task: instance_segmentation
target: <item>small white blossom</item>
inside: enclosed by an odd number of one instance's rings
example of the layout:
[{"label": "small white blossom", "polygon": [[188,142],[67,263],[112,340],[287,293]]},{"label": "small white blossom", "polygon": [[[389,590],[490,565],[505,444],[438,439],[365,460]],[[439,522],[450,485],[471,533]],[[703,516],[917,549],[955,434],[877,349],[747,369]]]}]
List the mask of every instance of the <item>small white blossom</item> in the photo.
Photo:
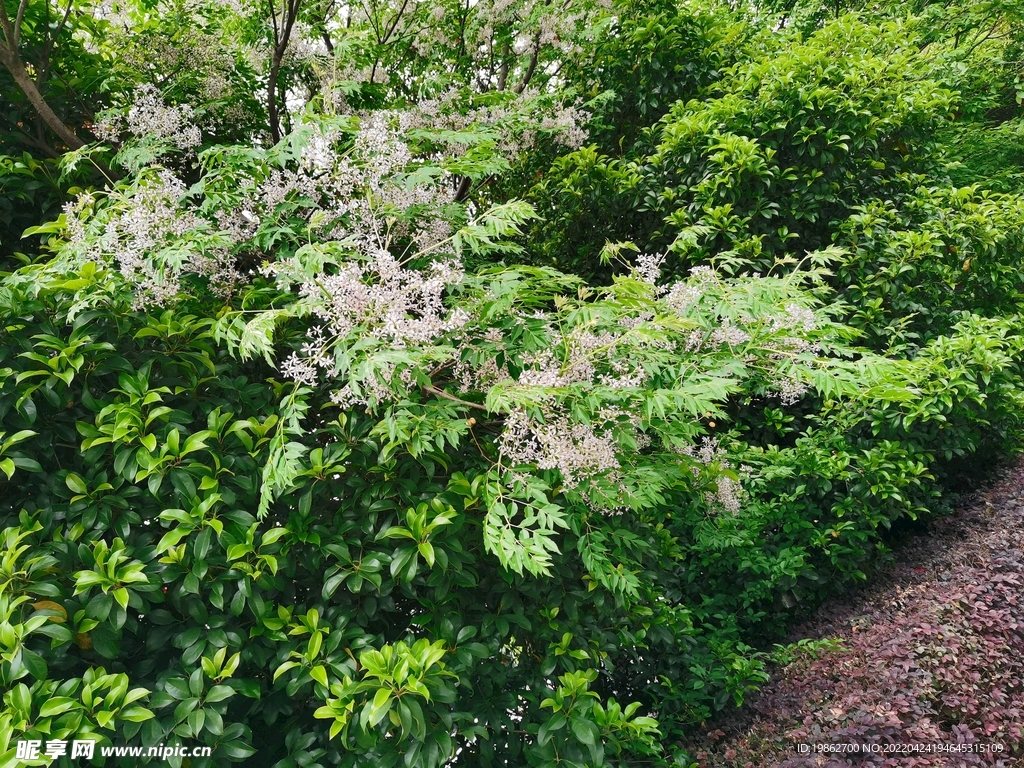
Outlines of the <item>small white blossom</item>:
[{"label": "small white blossom", "polygon": [[166,142],[180,149],[193,149],[201,143],[201,132],[195,121],[194,112],[189,105],[166,106],[155,85],[145,84],[136,89],[133,103],[125,116],[111,115],[96,125],[96,134],[107,140],[117,140],[121,132],[126,130],[134,136],[150,138]]},{"label": "small white blossom", "polygon": [[558,469],[567,487],[574,487],[587,478],[619,467],[613,437],[608,433],[597,433],[592,426],[579,423],[571,423],[565,416],[555,415],[543,423],[534,422],[522,410],[514,410],[506,419],[505,427],[499,439],[501,453],[514,464],[534,464],[540,469]]},{"label": "small white blossom", "polygon": [[636,260],[636,271],[642,280],[652,285],[656,285],[661,275],[661,267],[665,260],[666,254],[640,254]]},{"label": "small white blossom", "polygon": [[665,298],[666,305],[675,312],[682,314],[699,301],[704,292],[701,286],[692,284],[687,282],[678,282],[669,289]]},{"label": "small white blossom", "polygon": [[[696,460],[692,469],[694,474],[699,477],[713,465],[717,465],[719,469],[714,479],[715,490],[706,494],[705,500],[709,505],[716,506],[731,514],[739,513],[742,505],[743,487],[739,482],[721,471],[732,469],[725,457],[725,453],[720,447],[717,439],[704,437],[699,446],[688,446],[678,451]],[[743,467],[740,474],[745,474]]]},{"label": "small white blossom", "polygon": [[798,328],[808,331],[815,330],[817,323],[816,318],[813,311],[793,303],[788,303],[785,308],[785,314],[775,316],[771,318],[770,323],[773,330],[781,330],[793,328]]},{"label": "small white blossom", "polygon": [[731,346],[735,346],[749,341],[751,337],[749,333],[726,322],[712,332],[711,337],[712,344],[721,345],[727,344]]},{"label": "small white blossom", "polygon": [[776,391],[783,405],[793,405],[810,389],[806,383],[790,376],[781,375],[770,384],[771,388]]},{"label": "small white blossom", "polygon": [[316,368],[310,360],[299,357],[296,353],[292,353],[284,362],[281,367],[281,371],[282,375],[295,381],[310,386],[315,386],[318,380],[318,373]]}]

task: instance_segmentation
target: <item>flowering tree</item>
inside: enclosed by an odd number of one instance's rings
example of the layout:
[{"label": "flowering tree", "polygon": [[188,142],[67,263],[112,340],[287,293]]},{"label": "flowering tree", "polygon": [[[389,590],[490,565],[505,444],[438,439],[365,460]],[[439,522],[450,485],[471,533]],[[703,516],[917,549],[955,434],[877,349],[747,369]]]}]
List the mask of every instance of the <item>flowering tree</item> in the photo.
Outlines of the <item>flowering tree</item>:
[{"label": "flowering tree", "polygon": [[[910,355],[858,348],[860,318],[890,286],[864,277],[876,252],[842,250],[832,242],[860,220],[815,226],[814,248],[785,250],[786,234],[744,260],[773,201],[764,178],[783,176],[786,200],[805,173],[741,133],[768,107],[741,101],[759,83],[785,81],[774,48],[728,9],[606,7],[595,3],[227,4],[71,6],[67,17],[83,50],[111,73],[89,116],[59,116],[82,146],[63,138],[64,212],[26,233],[39,248],[3,277],[0,358],[0,511],[5,547],[0,566],[1,761],[14,759],[16,741],[72,738],[157,745],[186,740],[213,748],[191,767],[249,760],[253,765],[686,765],[679,737],[765,680],[766,653],[756,650],[802,604],[868,570],[892,521],[925,513],[940,491],[941,457],[1007,449],[1019,432],[1019,320],[991,315],[978,297]],[[952,98],[936,84],[895,79],[855,109],[865,135],[899,103],[929,126]],[[794,48],[813,91],[832,46],[861,44],[871,31],[855,24]],[[681,42],[678,52],[647,52],[638,96],[628,91],[628,65],[654,25]],[[663,103],[719,81],[730,58],[729,93],[706,107]],[[848,168],[872,167],[897,150],[861,141]],[[891,186],[888,175],[824,203],[832,211]],[[914,299],[943,307],[945,272]],[[752,169],[761,199],[737,216]],[[12,29],[32,29],[27,2],[7,16]],[[693,70],[662,96],[661,69]],[[1012,237],[1011,206],[1000,197],[1000,236]],[[879,67],[880,53],[844,65]],[[614,220],[593,216],[603,200]],[[948,231],[976,237],[966,222]]]}]

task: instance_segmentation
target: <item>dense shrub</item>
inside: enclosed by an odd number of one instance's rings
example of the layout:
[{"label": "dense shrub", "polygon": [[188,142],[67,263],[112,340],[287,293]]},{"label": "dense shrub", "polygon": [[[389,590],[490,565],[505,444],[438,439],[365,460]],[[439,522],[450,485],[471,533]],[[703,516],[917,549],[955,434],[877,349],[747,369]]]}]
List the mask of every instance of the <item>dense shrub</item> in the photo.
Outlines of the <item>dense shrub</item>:
[{"label": "dense shrub", "polygon": [[[330,761],[378,759],[405,735],[424,762],[446,760],[457,744],[480,765],[521,754],[640,755],[655,752],[654,722],[622,708],[633,699],[683,723],[702,718],[764,677],[732,620],[706,613],[672,585],[690,558],[677,536],[718,517],[717,506],[737,498],[719,457],[653,452],[623,463],[614,492],[600,475],[581,479],[591,503],[549,474],[523,485],[492,470],[501,424],[467,401],[410,393],[397,407],[334,411],[327,389],[284,384],[264,362],[239,362],[215,346],[212,321],[195,315],[119,313],[117,324],[89,305],[111,300],[96,290],[119,282],[88,261],[70,275],[55,267],[26,271],[8,281],[4,370],[3,416],[18,442],[8,447],[13,477],[3,498],[12,536],[31,549],[12,547],[9,588],[35,601],[10,606],[17,654],[3,671],[22,708],[38,712],[54,694],[47,680],[79,680],[84,665],[104,663],[151,691],[117,735],[158,744],[176,736],[208,742],[223,761],[257,752],[276,761],[318,750]],[[709,337],[726,316],[769,310],[782,317],[799,294],[779,280],[710,284],[683,328],[688,335],[704,323]],[[753,365],[746,374],[729,346],[707,349],[674,396],[703,413],[734,388],[763,390],[765,370]],[[657,307],[642,281],[623,281],[604,303],[566,304],[564,318],[620,319],[624,304]],[[748,324],[758,345],[794,332],[809,333],[824,345],[842,334],[823,319],[815,331]],[[84,702],[54,728],[88,733],[112,721]],[[552,333],[493,309],[493,298],[478,311],[509,333]],[[653,428],[668,436],[674,421],[657,403],[669,389],[645,390]],[[389,734],[379,689],[416,697],[395,709],[399,730]],[[523,275],[496,272],[490,290],[514,298]],[[256,729],[252,723],[308,723],[310,738]],[[851,379],[841,368],[817,376],[822,384],[849,391]],[[59,611],[66,622],[33,622],[31,606]],[[14,735],[32,735],[49,720],[14,720]],[[353,731],[341,750],[325,737],[337,727]],[[596,510],[612,502],[629,506],[610,516]],[[637,350],[624,338],[623,359],[636,359]],[[684,438],[692,429],[689,416],[676,422]],[[387,664],[411,664],[417,678]],[[703,686],[677,685],[696,673]],[[597,389],[586,398],[620,396]]]},{"label": "dense shrub", "polygon": [[[652,130],[652,149],[626,160],[585,149],[560,161],[552,177],[534,193],[557,210],[567,223],[541,239],[553,239],[547,250],[557,263],[592,272],[610,225],[609,239],[633,240],[650,250],[667,249],[674,254],[670,266],[681,271],[713,257],[715,261],[766,273],[781,257],[806,254],[831,244],[836,225],[871,198],[897,202],[914,189],[920,173],[935,168],[935,133],[955,106],[955,95],[917,71],[925,64],[901,25],[872,26],[851,17],[830,23],[803,42],[783,39],[752,59],[735,64],[714,87],[715,98],[678,102]],[[601,221],[609,207],[620,215],[598,230],[586,230],[583,222]]]},{"label": "dense shrub", "polygon": [[1017,265],[1024,233],[1024,220],[1019,198],[972,188],[937,188],[920,189],[898,208],[878,200],[866,205],[839,226],[836,241],[850,252],[838,270],[838,280],[851,307],[850,324],[863,330],[873,347],[916,345],[948,330],[964,313],[981,312],[991,316],[1014,313],[1020,305],[1022,283]]}]

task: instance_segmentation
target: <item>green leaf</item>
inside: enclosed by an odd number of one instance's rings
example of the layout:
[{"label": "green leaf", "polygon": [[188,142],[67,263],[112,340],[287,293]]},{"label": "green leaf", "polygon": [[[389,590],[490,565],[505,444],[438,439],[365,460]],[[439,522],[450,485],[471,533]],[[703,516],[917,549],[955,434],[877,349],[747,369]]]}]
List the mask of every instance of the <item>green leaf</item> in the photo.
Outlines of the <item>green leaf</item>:
[{"label": "green leaf", "polygon": [[433,567],[435,560],[434,547],[428,542],[422,542],[418,544],[418,551],[424,558],[428,565],[428,566]]},{"label": "green leaf", "polygon": [[310,669],[310,674],[313,679],[325,687],[328,687],[328,681],[327,672],[324,666],[320,665],[317,665]]},{"label": "green leaf", "polygon": [[104,626],[100,625],[91,631],[92,647],[94,651],[105,658],[110,659],[116,658],[119,652],[119,646],[117,638],[115,634]]},{"label": "green leaf", "polygon": [[216,703],[227,699],[234,695],[234,690],[232,687],[225,685],[215,685],[205,694],[204,701],[207,703]]},{"label": "green leaf", "polygon": [[152,712],[145,708],[136,706],[137,707],[130,707],[120,712],[118,718],[132,722],[143,722],[151,719],[155,716]]},{"label": "green leaf", "polygon": [[553,733],[563,728],[566,723],[566,717],[561,713],[557,713],[541,725],[538,731],[538,745],[543,746],[549,742]]},{"label": "green leaf", "polygon": [[294,668],[299,666],[299,663],[294,661],[286,661],[277,667],[274,673],[273,680],[274,682],[284,673]]},{"label": "green leaf", "polygon": [[87,494],[88,488],[83,479],[78,475],[72,472],[66,477],[65,482],[68,488],[77,494]]},{"label": "green leaf", "polygon": [[593,721],[575,717],[570,722],[572,731],[575,737],[582,743],[588,746],[592,746],[597,744],[600,738],[600,729]]},{"label": "green leaf", "polygon": [[288,534],[288,529],[284,527],[276,527],[264,532],[261,539],[263,545],[269,545],[274,543]]},{"label": "green leaf", "polygon": [[77,706],[78,702],[76,700],[66,697],[53,697],[44,702],[40,708],[39,716],[46,717],[53,717],[61,714]]},{"label": "green leaf", "polygon": [[364,728],[371,728],[376,726],[387,714],[393,703],[393,699],[391,690],[386,688],[382,688],[377,690],[372,701],[366,704],[361,714],[361,723]]}]

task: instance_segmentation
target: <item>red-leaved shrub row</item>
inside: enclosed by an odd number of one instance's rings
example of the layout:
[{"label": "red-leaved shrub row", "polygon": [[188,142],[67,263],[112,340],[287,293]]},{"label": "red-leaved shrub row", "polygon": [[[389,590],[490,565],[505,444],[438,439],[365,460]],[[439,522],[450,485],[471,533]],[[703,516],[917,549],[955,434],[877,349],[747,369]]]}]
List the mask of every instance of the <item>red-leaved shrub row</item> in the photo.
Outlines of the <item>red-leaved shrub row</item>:
[{"label": "red-leaved shrub row", "polygon": [[[928,537],[917,537],[897,552],[898,563],[888,575],[880,574],[877,586],[843,605],[826,605],[796,637],[839,638],[847,650],[816,653],[801,652],[797,659],[775,673],[771,682],[740,711],[715,724],[702,742],[694,746],[694,755],[703,767],[780,766],[784,768],[866,766],[1024,766],[1024,484],[1024,462],[1006,471],[1006,479],[951,517],[933,522]],[[814,752],[815,745],[845,745],[859,752]],[[811,752],[800,752],[800,744],[811,745]]]}]

